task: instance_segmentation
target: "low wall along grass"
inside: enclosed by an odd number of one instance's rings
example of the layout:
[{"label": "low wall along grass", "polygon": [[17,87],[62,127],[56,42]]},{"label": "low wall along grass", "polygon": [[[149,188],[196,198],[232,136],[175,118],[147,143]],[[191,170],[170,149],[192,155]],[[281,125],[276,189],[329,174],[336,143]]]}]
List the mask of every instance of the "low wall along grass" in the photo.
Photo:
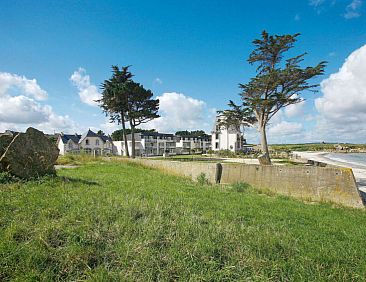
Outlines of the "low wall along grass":
[{"label": "low wall along grass", "polygon": [[158,160],[140,159],[132,160],[146,166],[158,168],[166,172],[189,177],[193,180],[197,180],[198,175],[204,174],[210,183],[232,184],[237,183],[247,183],[253,186],[280,194],[291,196],[309,201],[330,202],[356,208],[364,208],[353,173],[351,169],[296,166],[267,166],[240,164],[220,164],[214,163],[184,162]]},{"label": "low wall along grass", "polygon": [[93,161],[72,169],[60,169],[57,177],[48,177],[26,182],[0,184],[0,281],[322,281],[362,281],[366,276],[366,213],[362,210],[339,207],[335,208],[328,204],[308,205],[288,197],[263,194],[247,185],[240,184],[219,186],[194,183],[186,178],[168,174],[130,162],[119,162]]}]

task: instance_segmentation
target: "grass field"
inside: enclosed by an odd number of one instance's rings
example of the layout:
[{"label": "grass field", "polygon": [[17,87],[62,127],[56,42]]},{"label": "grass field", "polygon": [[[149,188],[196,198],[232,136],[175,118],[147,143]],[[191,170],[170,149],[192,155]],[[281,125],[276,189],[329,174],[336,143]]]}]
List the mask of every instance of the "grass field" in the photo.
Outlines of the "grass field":
[{"label": "grass field", "polygon": [[[270,149],[276,151],[289,151],[287,152],[296,151],[334,151],[337,144],[331,143],[321,144],[323,143],[309,143],[307,144],[278,144],[270,145]],[[343,144],[343,146],[348,148],[349,149],[353,149],[366,150],[366,144]]]},{"label": "grass field", "polygon": [[55,281],[59,280],[78,281],[83,280],[106,281],[235,281],[362,281],[366,276],[366,215],[365,211],[334,207],[324,204],[307,204],[284,197],[279,197],[262,194],[245,185],[235,185],[231,187],[205,186],[195,184],[186,179],[165,175],[155,170],[125,163],[109,163],[99,161],[76,168],[60,170],[57,177],[50,177],[24,183],[0,184],[0,281]]}]

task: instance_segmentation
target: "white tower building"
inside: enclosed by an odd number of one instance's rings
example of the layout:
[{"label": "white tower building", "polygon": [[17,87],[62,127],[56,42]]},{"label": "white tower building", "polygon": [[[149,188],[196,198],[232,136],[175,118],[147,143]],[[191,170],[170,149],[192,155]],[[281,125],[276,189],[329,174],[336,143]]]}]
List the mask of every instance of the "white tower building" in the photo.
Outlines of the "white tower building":
[{"label": "white tower building", "polygon": [[218,115],[216,118],[214,126],[212,133],[212,150],[216,151],[223,150],[229,150],[233,152],[237,152],[243,150],[243,145],[245,144],[245,140],[243,134],[238,129],[233,126],[231,126],[228,128],[219,125],[220,120],[221,120],[225,117]]}]

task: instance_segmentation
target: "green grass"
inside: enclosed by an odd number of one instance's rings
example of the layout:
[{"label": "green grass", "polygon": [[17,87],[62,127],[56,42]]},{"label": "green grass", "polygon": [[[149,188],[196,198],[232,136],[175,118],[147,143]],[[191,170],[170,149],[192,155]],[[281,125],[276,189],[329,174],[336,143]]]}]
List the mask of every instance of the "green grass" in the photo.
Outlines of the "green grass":
[{"label": "green grass", "polygon": [[334,208],[326,204],[306,204],[286,197],[261,194],[248,185],[238,184],[231,187],[223,187],[195,184],[186,179],[162,174],[161,172],[125,162],[115,163],[99,162],[59,171],[57,177],[47,177],[39,180],[0,185],[0,281],[78,281],[82,280],[103,281],[235,281],[362,281],[366,276],[366,215],[365,211],[343,208]]},{"label": "green grass", "polygon": [[[287,152],[296,151],[331,151],[335,150],[335,143],[324,143],[326,144],[318,143],[310,143],[306,144],[278,144],[270,145],[270,149],[276,151],[289,151]],[[349,148],[350,149],[358,149],[365,150],[366,148],[366,144],[343,144],[344,146]]]}]

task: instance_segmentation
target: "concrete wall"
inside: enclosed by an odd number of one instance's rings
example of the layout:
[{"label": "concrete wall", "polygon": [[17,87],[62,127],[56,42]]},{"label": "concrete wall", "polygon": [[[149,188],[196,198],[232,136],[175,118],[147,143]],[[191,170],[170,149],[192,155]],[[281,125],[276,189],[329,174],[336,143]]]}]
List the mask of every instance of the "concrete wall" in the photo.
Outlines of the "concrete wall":
[{"label": "concrete wall", "polygon": [[169,161],[161,160],[135,159],[133,161],[149,167],[160,169],[168,173],[189,177],[195,181],[200,174],[203,172],[210,183],[232,184],[237,183],[247,183],[255,187],[262,188],[275,192],[279,194],[291,196],[302,199],[316,201],[328,201],[341,204],[345,206],[360,208],[364,207],[355,180],[352,170],[347,168],[291,166],[268,166],[237,164],[225,164],[190,162]]},{"label": "concrete wall", "polygon": [[220,183],[225,184],[244,182],[248,183],[253,186],[266,189],[280,194],[287,195],[308,200],[319,201],[329,201],[341,204],[347,206],[361,208],[363,205],[352,170],[347,168],[291,166],[265,166],[237,164],[222,164],[222,174]]},{"label": "concrete wall", "polygon": [[140,159],[129,160],[141,164],[145,166],[156,168],[175,175],[183,176],[188,177],[195,181],[196,181],[198,176],[203,173],[205,174],[207,180],[211,183],[216,183],[216,164],[214,163],[185,162],[175,161],[156,160]]}]

